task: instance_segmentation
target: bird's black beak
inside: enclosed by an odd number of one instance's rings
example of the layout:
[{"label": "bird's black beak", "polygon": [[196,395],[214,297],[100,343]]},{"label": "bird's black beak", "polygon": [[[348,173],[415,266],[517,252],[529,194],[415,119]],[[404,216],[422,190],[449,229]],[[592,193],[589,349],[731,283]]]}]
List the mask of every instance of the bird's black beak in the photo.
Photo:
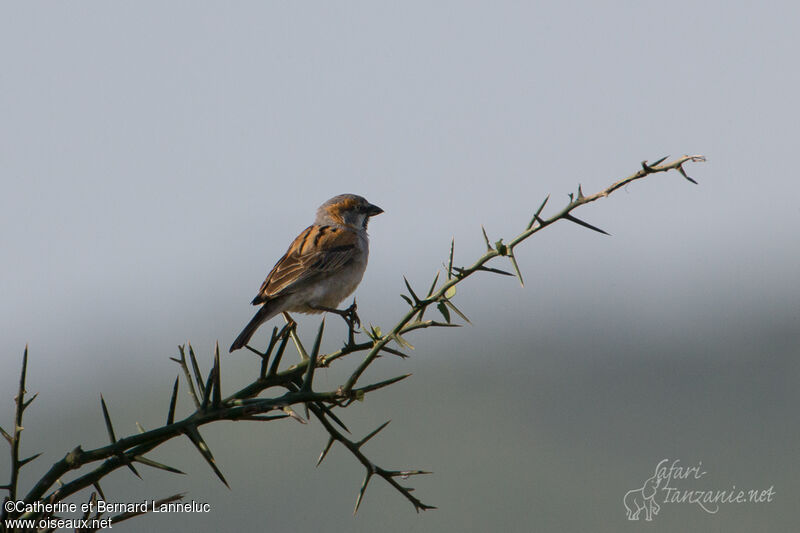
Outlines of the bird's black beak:
[{"label": "bird's black beak", "polygon": [[366,212],[368,216],[375,216],[380,214],[384,212],[381,208],[375,205],[371,204],[370,204]]}]

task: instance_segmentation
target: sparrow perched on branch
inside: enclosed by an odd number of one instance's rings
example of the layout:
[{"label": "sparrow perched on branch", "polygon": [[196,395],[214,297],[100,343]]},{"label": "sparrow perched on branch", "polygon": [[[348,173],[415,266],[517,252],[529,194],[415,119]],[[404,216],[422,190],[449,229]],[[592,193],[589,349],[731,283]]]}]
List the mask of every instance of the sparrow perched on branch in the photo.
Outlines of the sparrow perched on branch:
[{"label": "sparrow perched on branch", "polygon": [[352,194],[343,194],[333,197],[318,208],[315,222],[301,233],[292,243],[286,253],[274,266],[251,303],[262,306],[229,348],[231,352],[245,346],[261,324],[282,312],[297,312],[311,314],[326,312],[335,312],[345,317],[346,312],[336,309],[340,302],[353,293],[363,277],[368,262],[368,243],[367,226],[370,218],[384,211],[360,196]]}]

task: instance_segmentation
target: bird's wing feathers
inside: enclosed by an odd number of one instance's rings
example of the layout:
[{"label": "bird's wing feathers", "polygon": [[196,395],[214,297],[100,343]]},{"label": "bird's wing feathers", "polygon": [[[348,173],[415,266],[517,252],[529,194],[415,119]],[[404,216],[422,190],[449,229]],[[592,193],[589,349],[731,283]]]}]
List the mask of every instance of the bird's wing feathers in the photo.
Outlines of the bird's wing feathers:
[{"label": "bird's wing feathers", "polygon": [[295,239],[284,256],[275,265],[263,283],[252,303],[256,305],[275,297],[293,292],[299,284],[318,276],[328,276],[338,271],[354,259],[358,252],[358,235],[352,231],[334,226],[319,226],[315,225],[307,228]]}]

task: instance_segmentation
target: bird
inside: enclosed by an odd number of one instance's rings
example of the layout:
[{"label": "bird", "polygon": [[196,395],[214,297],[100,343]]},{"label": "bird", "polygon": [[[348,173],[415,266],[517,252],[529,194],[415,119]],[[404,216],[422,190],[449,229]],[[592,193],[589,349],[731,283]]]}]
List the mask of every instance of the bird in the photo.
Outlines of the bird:
[{"label": "bird", "polygon": [[295,312],[306,314],[334,312],[343,316],[349,311],[355,320],[355,302],[347,312],[335,308],[355,290],[361,281],[367,266],[369,250],[367,228],[370,218],[385,211],[356,194],[340,194],[329,199],[318,208],[314,223],[300,233],[270,271],[251,304],[261,306],[230,347],[230,352],[240,349],[247,344],[260,325],[280,313]]}]

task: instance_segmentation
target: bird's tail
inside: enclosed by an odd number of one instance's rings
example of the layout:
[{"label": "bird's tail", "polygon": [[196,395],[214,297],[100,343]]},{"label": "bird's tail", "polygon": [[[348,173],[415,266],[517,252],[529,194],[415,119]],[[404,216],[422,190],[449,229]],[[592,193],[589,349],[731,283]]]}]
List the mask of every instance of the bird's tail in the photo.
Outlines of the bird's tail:
[{"label": "bird's tail", "polygon": [[264,304],[241,332],[231,346],[229,351],[232,352],[245,346],[249,341],[261,324],[268,320],[277,314],[279,305],[275,299]]}]

